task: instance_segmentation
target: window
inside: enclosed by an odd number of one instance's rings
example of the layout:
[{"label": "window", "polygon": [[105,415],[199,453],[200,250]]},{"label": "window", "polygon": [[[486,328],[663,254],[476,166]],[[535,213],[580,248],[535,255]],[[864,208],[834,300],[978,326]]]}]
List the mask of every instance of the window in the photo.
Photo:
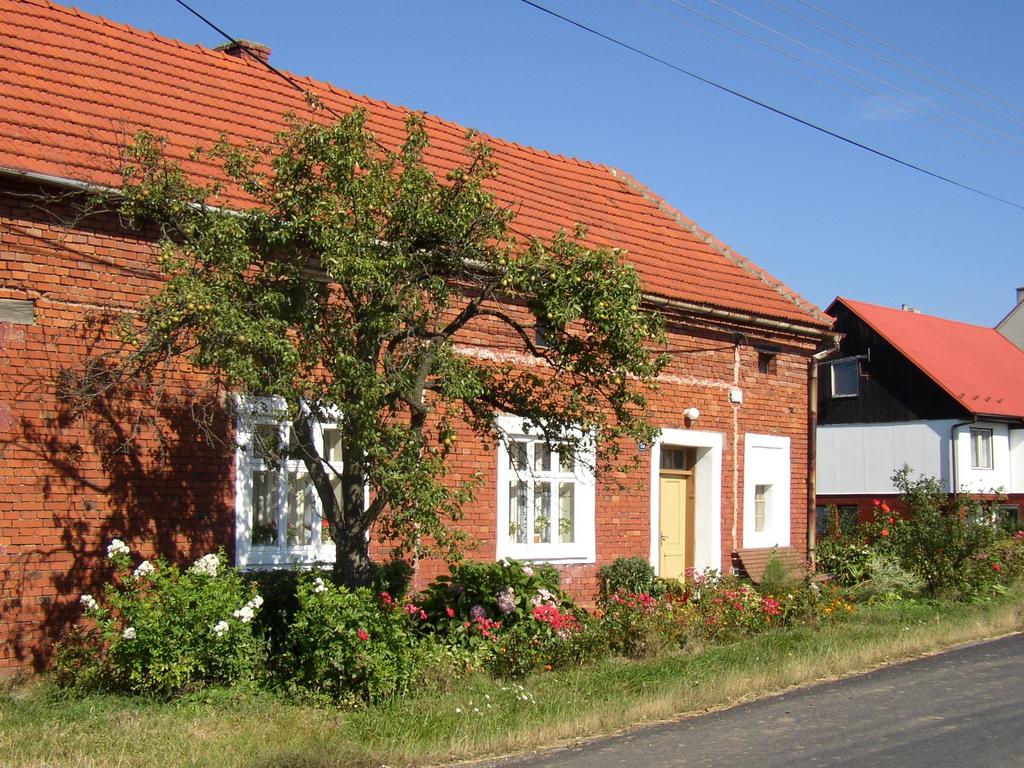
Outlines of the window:
[{"label": "window", "polygon": [[832,362],[829,366],[830,371],[831,397],[835,398],[856,397],[859,393],[859,360],[854,358]]},{"label": "window", "polygon": [[993,433],[992,429],[970,428],[971,465],[972,469],[993,469],[992,452],[992,439]]},{"label": "window", "polygon": [[497,556],[521,559],[593,562],[595,545],[594,528],[595,499],[593,472],[589,465],[593,460],[592,448],[579,458],[556,445],[550,445],[541,438],[524,432],[521,418],[504,417],[499,419],[499,426],[508,434],[498,450],[498,527]]},{"label": "window", "polygon": [[997,520],[997,524],[1000,529],[1008,533],[1014,533],[1021,529],[1021,514],[1019,506],[1015,505],[1003,505],[996,511]]},{"label": "window", "polygon": [[766,548],[774,546],[790,546],[791,489],[790,439],[784,436],[747,433],[745,437],[743,503],[743,548]]},{"label": "window", "polygon": [[820,506],[815,507],[816,523],[816,539],[821,540],[831,535],[849,536],[855,533],[858,525],[858,509],[856,505],[841,505],[837,507],[830,505]]},{"label": "window", "polygon": [[777,353],[770,351],[758,351],[758,372],[764,374],[775,374],[777,369],[776,363]]},{"label": "window", "polygon": [[[334,561],[334,547],[323,527],[320,503],[299,453],[296,439],[290,424],[281,422],[283,403],[267,398],[241,403],[239,409],[236,490],[236,560],[240,566],[276,565],[299,562]],[[328,462],[336,489],[340,484],[341,454],[340,432],[331,424],[319,424],[314,431],[314,444]]]},{"label": "window", "polygon": [[767,484],[756,484],[754,494],[754,531],[758,533],[763,533],[766,528],[766,523],[771,510],[771,494],[772,486]]}]

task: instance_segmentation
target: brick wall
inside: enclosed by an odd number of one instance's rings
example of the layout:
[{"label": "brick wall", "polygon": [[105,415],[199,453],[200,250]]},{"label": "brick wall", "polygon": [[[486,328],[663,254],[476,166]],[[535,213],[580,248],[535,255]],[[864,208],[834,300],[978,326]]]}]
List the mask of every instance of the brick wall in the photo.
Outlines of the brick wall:
[{"label": "brick wall", "polygon": [[[63,370],[112,347],[111,324],[159,285],[152,244],[121,232],[113,219],[65,230],[57,220],[74,216],[73,207],[31,199],[32,188],[10,183],[0,189],[0,298],[34,302],[34,324],[0,323],[0,667],[45,666],[50,645],[79,614],[78,595],[99,590],[107,575],[103,548],[113,536],[127,540],[136,554],[188,561],[221,545],[232,556],[234,521],[233,440],[221,407],[223,395],[192,371],[172,371],[160,387],[104,402],[100,409],[74,415],[59,397]],[[812,344],[805,339],[746,328],[705,324],[680,315],[669,324],[672,361],[650,398],[651,416],[659,427],[686,429],[681,411],[695,405],[703,413],[694,428],[723,434],[721,520],[722,562],[728,566],[733,548],[742,546],[743,435],[748,432],[790,436],[792,448],[791,526],[793,546],[806,547],[807,373]],[[594,595],[597,568],[622,555],[650,556],[651,516],[649,464],[618,479],[600,478],[597,496],[597,564],[563,567],[563,584],[585,602]],[[495,558],[496,453],[464,431],[453,456],[453,480],[480,472],[485,479],[476,500],[464,509],[464,528],[479,542],[471,557]],[[478,326],[459,341],[478,350],[494,342],[496,329]],[[759,373],[756,342],[781,346],[769,373]],[[415,586],[423,586],[443,569],[442,562],[418,562]],[[731,387],[743,390],[742,405],[729,402]],[[210,417],[204,428],[193,418],[198,408]]]}]

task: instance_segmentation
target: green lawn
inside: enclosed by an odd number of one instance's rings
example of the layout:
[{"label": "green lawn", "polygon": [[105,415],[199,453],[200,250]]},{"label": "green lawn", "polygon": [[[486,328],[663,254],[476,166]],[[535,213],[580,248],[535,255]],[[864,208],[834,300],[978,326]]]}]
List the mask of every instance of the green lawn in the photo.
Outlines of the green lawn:
[{"label": "green lawn", "polygon": [[611,660],[580,669],[536,675],[519,685],[479,677],[357,712],[292,705],[263,692],[220,691],[172,703],[158,703],[108,696],[67,699],[43,681],[9,687],[0,694],[0,766],[138,766],[296,767],[428,765],[532,749],[725,706],[820,679],[846,675],[967,642],[1020,630],[1024,613],[1024,595],[1019,593],[995,601],[966,605],[903,604],[861,609],[849,618],[817,630],[802,628],[776,631],[729,645],[642,662]]}]

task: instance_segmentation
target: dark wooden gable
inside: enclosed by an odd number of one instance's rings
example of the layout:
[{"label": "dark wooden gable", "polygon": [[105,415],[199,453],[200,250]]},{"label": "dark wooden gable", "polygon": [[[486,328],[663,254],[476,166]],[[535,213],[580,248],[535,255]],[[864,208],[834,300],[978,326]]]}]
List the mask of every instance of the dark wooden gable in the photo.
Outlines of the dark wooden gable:
[{"label": "dark wooden gable", "polygon": [[841,303],[835,302],[827,312],[836,318],[835,330],[845,335],[834,359],[858,357],[860,366],[858,396],[835,398],[831,396],[829,362],[821,364],[819,371],[818,404],[820,424],[878,423],[970,417],[967,410],[890,344]]}]

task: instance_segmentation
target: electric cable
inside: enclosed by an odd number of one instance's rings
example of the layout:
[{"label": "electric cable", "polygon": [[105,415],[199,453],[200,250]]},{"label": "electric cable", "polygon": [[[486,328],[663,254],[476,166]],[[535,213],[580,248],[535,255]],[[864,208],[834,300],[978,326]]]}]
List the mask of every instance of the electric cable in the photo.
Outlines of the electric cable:
[{"label": "electric cable", "polygon": [[518,0],[526,5],[588,33],[720,91],[852,146],[922,174],[964,190],[1020,210],[1024,211],[1024,204],[993,194],[902,159],[843,135],[741,92],[700,75],[554,11],[530,0]]}]

